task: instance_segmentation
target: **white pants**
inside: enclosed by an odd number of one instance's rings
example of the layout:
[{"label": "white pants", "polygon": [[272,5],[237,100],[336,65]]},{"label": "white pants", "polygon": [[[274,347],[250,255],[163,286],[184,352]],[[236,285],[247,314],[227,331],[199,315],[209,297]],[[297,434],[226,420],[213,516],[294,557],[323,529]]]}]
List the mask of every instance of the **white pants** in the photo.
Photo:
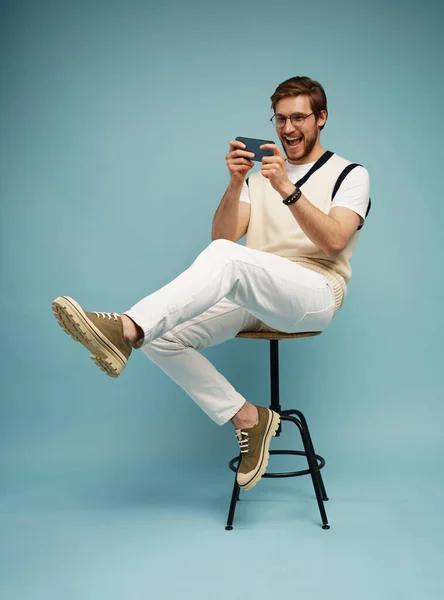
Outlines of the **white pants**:
[{"label": "white pants", "polygon": [[324,330],[330,323],[334,315],[335,307],[333,290],[325,277],[287,259],[265,252],[254,250],[230,241],[220,239],[214,241],[201,253],[190,267],[167,285],[142,300],[125,313],[144,330],[143,352],[189,395],[217,424],[222,425],[231,419],[246,401],[198,350],[218,344],[234,337],[241,331],[279,331],[287,333]]}]

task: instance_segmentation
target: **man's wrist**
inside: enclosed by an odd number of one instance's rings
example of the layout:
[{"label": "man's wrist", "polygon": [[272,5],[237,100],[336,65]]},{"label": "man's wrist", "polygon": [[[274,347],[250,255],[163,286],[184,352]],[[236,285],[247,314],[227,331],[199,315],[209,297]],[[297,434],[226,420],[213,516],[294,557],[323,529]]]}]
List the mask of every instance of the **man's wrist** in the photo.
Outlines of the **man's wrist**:
[{"label": "man's wrist", "polygon": [[228,186],[229,190],[235,192],[241,190],[245,181],[238,178],[230,178],[230,180]]},{"label": "man's wrist", "polygon": [[284,205],[289,206],[295,204],[300,198],[302,194],[302,193],[301,189],[296,186],[295,186],[293,191],[288,197],[284,198],[282,202],[283,202]]},{"label": "man's wrist", "polygon": [[288,185],[287,185],[278,192],[281,196],[283,200],[284,200],[294,193],[296,189],[297,189],[295,185],[290,182],[289,183]]}]

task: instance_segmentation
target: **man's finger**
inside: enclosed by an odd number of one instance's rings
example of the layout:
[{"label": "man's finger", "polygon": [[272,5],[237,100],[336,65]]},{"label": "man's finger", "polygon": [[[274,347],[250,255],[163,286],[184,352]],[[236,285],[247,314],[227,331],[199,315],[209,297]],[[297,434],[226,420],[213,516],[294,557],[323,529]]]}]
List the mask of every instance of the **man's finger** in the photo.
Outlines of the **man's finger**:
[{"label": "man's finger", "polygon": [[262,162],[265,163],[272,164],[279,164],[281,161],[282,157],[280,156],[272,155],[274,156],[265,156],[262,158]]},{"label": "man's finger", "polygon": [[243,157],[236,157],[238,158],[229,157],[229,163],[233,164],[234,165],[243,165],[254,166],[254,164],[249,158]]},{"label": "man's finger", "polygon": [[246,148],[246,145],[242,142],[238,140],[231,140],[230,143],[230,151],[232,151],[236,149],[242,149]]},{"label": "man's finger", "polygon": [[253,157],[256,155],[252,152],[249,152],[242,149],[236,149],[232,151],[231,154],[234,157],[244,157],[248,158]]},{"label": "man's finger", "polygon": [[276,144],[272,143],[274,144],[264,144],[260,146],[260,150],[261,149],[271,150],[275,156],[283,156],[283,155],[279,148]]}]

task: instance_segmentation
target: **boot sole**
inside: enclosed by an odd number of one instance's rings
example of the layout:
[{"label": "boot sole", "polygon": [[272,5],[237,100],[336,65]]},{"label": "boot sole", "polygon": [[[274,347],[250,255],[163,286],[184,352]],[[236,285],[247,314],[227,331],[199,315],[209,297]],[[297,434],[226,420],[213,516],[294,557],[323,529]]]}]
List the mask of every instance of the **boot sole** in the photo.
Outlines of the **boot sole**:
[{"label": "boot sole", "polygon": [[81,343],[91,354],[90,358],[94,361],[97,366],[108,375],[115,378],[118,377],[127,363],[127,359],[120,351],[89,319],[79,304],[74,300],[67,296],[62,296],[55,299],[52,303],[52,310],[59,324],[64,330],[68,334],[76,341]]},{"label": "boot sole", "polygon": [[260,466],[258,470],[247,484],[239,485],[242,490],[247,491],[253,488],[263,476],[268,466],[269,460],[269,449],[271,438],[275,436],[279,427],[280,421],[280,415],[270,409],[271,417],[268,423],[266,433],[264,436],[261,451],[261,456],[259,462]]}]

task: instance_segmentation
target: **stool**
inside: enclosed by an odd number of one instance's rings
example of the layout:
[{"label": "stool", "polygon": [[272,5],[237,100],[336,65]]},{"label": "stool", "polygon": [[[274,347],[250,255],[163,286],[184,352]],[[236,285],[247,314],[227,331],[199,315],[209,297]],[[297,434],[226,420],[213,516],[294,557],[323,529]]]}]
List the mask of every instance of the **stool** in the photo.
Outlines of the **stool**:
[{"label": "stool", "polygon": [[[278,346],[279,340],[309,337],[320,335],[321,332],[309,332],[290,334],[278,332],[241,332],[236,337],[241,338],[269,340],[270,344],[270,367],[271,401],[270,408],[281,415],[281,421],[288,421],[293,423],[298,427],[302,440],[304,451],[288,450],[270,450],[270,454],[306,456],[308,465],[308,469],[290,472],[272,473],[264,473],[263,478],[295,477],[310,474],[312,481],[322,521],[322,528],[326,530],[330,528],[328,522],[324,504],[328,499],[320,471],[325,465],[325,459],[316,454],[314,448],[305,417],[299,410],[292,409],[288,410],[282,410],[279,401],[279,365]],[[226,530],[232,530],[236,504],[239,499],[240,489],[235,476],[233,489]],[[236,473],[241,459],[241,454],[229,461],[229,468]],[[276,434],[276,437],[281,434],[281,423]]]}]

